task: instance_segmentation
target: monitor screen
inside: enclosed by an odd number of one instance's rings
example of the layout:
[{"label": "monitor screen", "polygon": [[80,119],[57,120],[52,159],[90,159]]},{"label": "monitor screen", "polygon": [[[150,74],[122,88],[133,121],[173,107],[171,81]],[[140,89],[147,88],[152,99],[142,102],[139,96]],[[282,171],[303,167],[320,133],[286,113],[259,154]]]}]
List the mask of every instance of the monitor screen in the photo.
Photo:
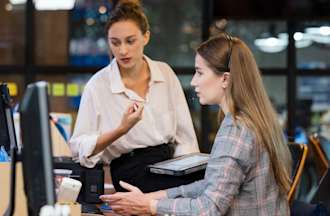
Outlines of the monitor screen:
[{"label": "monitor screen", "polygon": [[2,145],[8,154],[9,154],[10,148],[10,141],[7,123],[7,120],[5,110],[6,105],[5,104],[5,94],[7,90],[7,88],[5,84],[1,84],[0,87],[1,88],[0,91],[0,148]]},{"label": "monitor screen", "polygon": [[53,172],[52,150],[52,146],[50,134],[50,127],[49,122],[47,84],[46,82],[37,82],[32,84],[28,85],[20,106],[20,120],[22,140],[22,157],[23,169],[24,187],[27,198],[27,203],[29,215],[38,215],[41,207],[45,205],[54,205],[56,201],[55,194]]}]

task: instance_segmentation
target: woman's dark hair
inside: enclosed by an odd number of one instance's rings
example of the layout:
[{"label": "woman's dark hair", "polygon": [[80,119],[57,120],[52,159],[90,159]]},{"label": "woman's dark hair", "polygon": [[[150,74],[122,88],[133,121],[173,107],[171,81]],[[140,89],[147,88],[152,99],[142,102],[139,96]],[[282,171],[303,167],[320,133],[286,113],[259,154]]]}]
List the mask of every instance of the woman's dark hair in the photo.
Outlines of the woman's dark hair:
[{"label": "woman's dark hair", "polygon": [[107,34],[112,25],[117,22],[130,20],[135,22],[140,29],[143,34],[145,34],[149,29],[149,25],[148,20],[144,13],[142,8],[138,1],[126,0],[121,0],[116,6],[111,13],[110,17],[106,25],[105,29]]}]

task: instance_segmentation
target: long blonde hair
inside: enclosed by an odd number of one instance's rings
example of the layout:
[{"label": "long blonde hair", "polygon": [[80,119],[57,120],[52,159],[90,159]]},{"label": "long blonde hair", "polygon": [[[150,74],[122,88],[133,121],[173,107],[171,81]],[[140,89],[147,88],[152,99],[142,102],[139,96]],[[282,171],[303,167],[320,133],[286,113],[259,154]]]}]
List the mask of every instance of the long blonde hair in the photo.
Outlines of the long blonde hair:
[{"label": "long blonde hair", "polygon": [[[220,75],[227,71],[230,71],[230,79],[228,88],[224,91],[229,111],[234,117],[234,119],[240,119],[249,128],[255,133],[258,149],[265,148],[269,155],[274,174],[275,179],[282,193],[287,193],[290,187],[291,159],[291,155],[283,135],[282,129],[279,124],[275,111],[268,97],[263,84],[259,70],[252,53],[245,43],[236,37],[232,37],[224,32],[209,39],[198,47],[197,53],[205,59],[216,74]],[[221,113],[222,119],[225,114]]]}]

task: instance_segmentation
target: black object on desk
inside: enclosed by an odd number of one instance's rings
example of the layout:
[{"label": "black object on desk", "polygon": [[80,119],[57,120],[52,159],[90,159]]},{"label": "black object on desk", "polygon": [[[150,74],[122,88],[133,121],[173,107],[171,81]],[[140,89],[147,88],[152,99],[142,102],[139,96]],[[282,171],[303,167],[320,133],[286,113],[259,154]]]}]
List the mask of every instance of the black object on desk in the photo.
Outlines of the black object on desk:
[{"label": "black object on desk", "polygon": [[100,195],[104,194],[104,177],[103,164],[99,163],[93,168],[89,168],[83,167],[78,163],[74,162],[70,157],[54,157],[54,169],[67,169],[72,170],[71,178],[78,180],[82,183],[82,187],[80,192],[78,196],[78,202],[83,205],[86,204],[97,204],[103,202],[99,198]]}]

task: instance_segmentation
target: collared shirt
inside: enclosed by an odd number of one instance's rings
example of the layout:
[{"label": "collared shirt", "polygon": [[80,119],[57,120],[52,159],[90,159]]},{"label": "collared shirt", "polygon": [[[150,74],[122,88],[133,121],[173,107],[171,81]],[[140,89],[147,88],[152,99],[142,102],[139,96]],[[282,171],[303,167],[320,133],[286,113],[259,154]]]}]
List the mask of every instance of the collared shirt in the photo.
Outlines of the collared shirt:
[{"label": "collared shirt", "polygon": [[[124,86],[116,59],[115,59],[107,66],[99,71],[87,82],[82,96],[74,131],[69,143],[74,159],[79,160],[82,166],[92,167],[101,159],[107,163],[123,154],[138,148],[144,148],[149,146],[153,146],[165,143],[172,143],[177,144],[174,155],[176,156],[199,151],[191,117],[182,88],[178,79],[170,67],[165,63],[152,60],[145,56],[144,57],[147,62],[151,76],[149,84],[149,89],[145,99],[141,97],[133,91]],[[129,105],[136,101],[144,103],[144,107],[142,119],[124,135],[119,138],[112,143],[103,151],[93,156],[90,156],[94,150],[98,136],[106,132],[113,130],[119,126],[121,122],[123,114],[127,109]]]},{"label": "collared shirt", "polygon": [[264,150],[257,154],[257,142],[256,144],[254,133],[236,119],[235,123],[232,114],[227,114],[224,119],[218,132],[211,153],[204,179],[191,184],[170,189],[167,190],[168,199],[159,200],[157,207],[157,213],[160,215],[199,215],[212,215],[216,216],[223,215],[234,215],[255,216],[262,215],[267,216],[272,215],[289,215],[289,207],[286,195],[282,195],[276,182],[270,161],[269,154]]}]

